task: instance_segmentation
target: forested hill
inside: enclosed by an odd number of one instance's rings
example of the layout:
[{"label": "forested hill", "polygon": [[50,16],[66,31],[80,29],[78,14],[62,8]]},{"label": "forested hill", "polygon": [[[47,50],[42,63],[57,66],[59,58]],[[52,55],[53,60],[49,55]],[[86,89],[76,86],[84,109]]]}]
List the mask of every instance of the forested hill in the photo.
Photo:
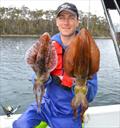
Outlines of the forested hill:
[{"label": "forested hill", "polygon": [[[58,32],[57,28],[55,24],[55,11],[53,10],[46,10],[48,11],[38,10],[32,11],[28,8],[23,6],[23,7],[19,9],[17,8],[8,8],[0,7],[0,35],[10,35],[8,34],[17,35],[39,35],[45,32],[46,31],[50,33],[51,35],[57,32]],[[89,27],[91,32],[93,36],[109,36],[110,34],[108,25],[106,19],[102,17],[97,17],[97,16],[90,13],[89,14]],[[88,14],[83,12],[79,10],[80,20],[80,28],[85,27],[87,27],[88,21]]]}]

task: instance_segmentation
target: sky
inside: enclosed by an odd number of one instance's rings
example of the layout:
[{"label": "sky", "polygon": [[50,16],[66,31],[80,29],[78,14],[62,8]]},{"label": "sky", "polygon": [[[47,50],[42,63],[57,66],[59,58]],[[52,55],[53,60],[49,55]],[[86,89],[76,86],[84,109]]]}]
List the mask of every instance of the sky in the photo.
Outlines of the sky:
[{"label": "sky", "polygon": [[65,2],[69,2],[73,3],[77,6],[78,10],[80,10],[84,12],[91,12],[93,14],[97,14],[95,15],[104,17],[104,12],[102,7],[101,0],[0,0],[0,6],[3,7],[13,7],[22,8],[20,7],[25,6],[32,10],[40,9],[47,10],[51,10],[49,9],[56,10],[59,5]]}]

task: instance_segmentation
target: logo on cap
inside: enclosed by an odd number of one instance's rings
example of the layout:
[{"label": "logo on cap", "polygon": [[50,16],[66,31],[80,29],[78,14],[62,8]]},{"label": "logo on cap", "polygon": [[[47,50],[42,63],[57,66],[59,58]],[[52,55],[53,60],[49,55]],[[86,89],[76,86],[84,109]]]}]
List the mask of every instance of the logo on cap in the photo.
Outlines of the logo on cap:
[{"label": "logo on cap", "polygon": [[61,6],[61,8],[68,9],[72,8],[68,5],[66,4],[65,4]]}]

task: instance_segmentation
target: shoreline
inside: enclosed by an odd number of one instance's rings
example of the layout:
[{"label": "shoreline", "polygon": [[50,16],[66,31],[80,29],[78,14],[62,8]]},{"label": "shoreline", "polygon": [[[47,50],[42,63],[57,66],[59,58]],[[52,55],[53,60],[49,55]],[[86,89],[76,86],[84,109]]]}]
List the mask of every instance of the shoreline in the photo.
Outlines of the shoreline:
[{"label": "shoreline", "polygon": [[11,34],[7,35],[0,35],[0,37],[39,37],[41,35],[18,35]]},{"label": "shoreline", "polygon": [[[37,38],[41,35],[18,35],[11,34],[7,35],[0,35],[0,37],[32,37],[30,38],[34,37],[32,38]],[[93,36],[95,40],[96,39],[111,39],[111,37],[98,36],[97,38],[97,36]]]}]

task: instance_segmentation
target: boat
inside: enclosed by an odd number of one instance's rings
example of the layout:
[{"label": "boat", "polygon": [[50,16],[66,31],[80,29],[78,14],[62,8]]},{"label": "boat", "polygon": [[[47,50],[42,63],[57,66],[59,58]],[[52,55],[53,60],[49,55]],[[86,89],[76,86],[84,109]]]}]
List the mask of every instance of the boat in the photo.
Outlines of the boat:
[{"label": "boat", "polygon": [[[89,107],[84,116],[84,121],[83,128],[120,128],[120,104],[115,104],[117,105],[111,105],[101,106]],[[21,114],[14,114],[9,117],[5,115],[0,116],[0,128],[12,128],[12,125],[13,121],[20,117]],[[49,126],[45,127],[41,127],[39,126],[36,128],[50,128]]]},{"label": "boat", "polygon": [[[88,109],[85,113],[84,118],[84,123],[82,127],[85,128],[120,128],[120,104],[114,104],[116,105],[111,105],[99,106],[89,107]],[[119,12],[118,13],[120,17],[120,0],[109,0],[111,1],[105,0],[101,0],[105,15],[108,22],[110,28],[111,36],[112,37],[115,49],[119,64],[120,66],[120,45],[119,40],[120,42],[120,31],[118,34],[117,32],[117,37],[115,32],[113,24],[111,18],[109,14],[109,9],[115,9]],[[12,128],[12,122],[19,118],[21,114],[13,114],[10,116],[4,115],[0,116],[0,128]],[[49,126],[43,127],[38,126],[35,128],[50,128]]]}]

